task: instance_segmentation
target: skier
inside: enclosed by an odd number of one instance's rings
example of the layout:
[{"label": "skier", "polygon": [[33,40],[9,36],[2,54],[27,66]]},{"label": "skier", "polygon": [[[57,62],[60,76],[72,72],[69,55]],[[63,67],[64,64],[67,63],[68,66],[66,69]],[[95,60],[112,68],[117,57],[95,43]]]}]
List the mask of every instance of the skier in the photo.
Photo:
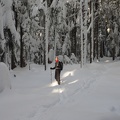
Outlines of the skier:
[{"label": "skier", "polygon": [[55,62],[55,67],[51,68],[53,67],[49,68],[52,70],[55,69],[55,78],[59,85],[60,85],[60,75],[61,71],[63,68],[63,63],[60,61],[59,61],[58,57],[56,57]]}]

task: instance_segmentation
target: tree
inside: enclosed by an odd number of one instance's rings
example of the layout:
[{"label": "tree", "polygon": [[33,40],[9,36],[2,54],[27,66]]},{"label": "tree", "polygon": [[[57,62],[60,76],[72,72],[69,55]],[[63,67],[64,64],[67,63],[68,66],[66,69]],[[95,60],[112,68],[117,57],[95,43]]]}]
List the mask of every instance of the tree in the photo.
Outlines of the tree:
[{"label": "tree", "polygon": [[118,28],[119,28],[119,19],[120,21],[119,12],[119,0],[105,0],[107,1],[103,1],[102,0],[101,5],[102,3],[101,8],[104,12],[103,17],[104,15],[104,21],[106,21],[106,39],[105,44],[106,42],[105,47],[107,48],[106,52],[107,51],[108,54],[109,52],[111,57],[112,55],[113,59],[114,60],[119,54],[119,39],[118,41],[119,32],[120,32]]},{"label": "tree", "polygon": [[[9,63],[7,62],[11,63],[10,66],[10,68],[14,69],[13,68],[17,65],[15,65],[17,62],[17,57],[16,52],[17,54],[17,49],[14,47],[19,45],[19,35],[17,31],[16,30],[14,23],[13,15],[12,2],[11,0],[7,1],[9,0],[3,1],[5,0],[1,0],[0,3],[0,7],[1,11],[0,16],[1,14],[0,20],[0,24],[1,30],[0,34],[1,38],[0,42],[2,47],[2,51],[4,54],[2,55],[5,55],[1,57],[4,58],[3,61],[4,63],[5,61],[7,65]],[[7,57],[9,56],[11,58],[10,61],[8,61]],[[6,33],[9,36],[5,36]]]},{"label": "tree", "polygon": [[21,67],[24,67],[29,60],[29,70],[30,68],[30,63],[33,62],[39,64],[44,64],[46,70],[49,59],[48,56],[48,52],[52,50],[54,54],[53,58],[49,57],[53,61],[56,55],[61,55],[65,58],[70,57],[73,53],[77,58],[79,63],[80,61],[82,67],[88,61],[92,62],[95,58],[99,61],[101,57],[110,56],[114,59],[120,55],[120,49],[119,51],[120,43],[120,38],[119,40],[120,32],[120,17],[119,7],[120,3],[119,0],[89,0],[41,0],[43,1],[37,0],[1,0],[0,3],[0,53],[1,61],[6,62],[6,64],[11,63],[9,66],[13,69],[19,62]]}]

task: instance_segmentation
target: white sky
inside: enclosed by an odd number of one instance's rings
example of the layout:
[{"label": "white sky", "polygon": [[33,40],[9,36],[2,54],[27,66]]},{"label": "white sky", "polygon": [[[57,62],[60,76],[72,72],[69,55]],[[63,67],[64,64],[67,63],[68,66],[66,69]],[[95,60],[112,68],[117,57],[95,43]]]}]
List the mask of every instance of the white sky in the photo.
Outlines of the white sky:
[{"label": "white sky", "polygon": [[[44,67],[39,65],[31,64],[31,69],[29,72],[28,67],[21,69],[22,68],[17,68],[10,72],[12,77],[11,82],[12,89],[8,91],[7,89],[0,93],[0,120],[120,120],[120,65],[120,61],[113,62],[111,58],[108,60],[102,60],[99,63],[95,62],[91,64],[87,64],[82,70],[78,64],[75,65],[65,65],[61,75],[62,84],[59,86],[54,79],[54,69],[52,72],[52,82],[51,79],[51,70],[44,71]],[[2,81],[0,77],[0,82]],[[16,74],[16,77],[13,75]],[[0,75],[1,77],[1,72]]]}]

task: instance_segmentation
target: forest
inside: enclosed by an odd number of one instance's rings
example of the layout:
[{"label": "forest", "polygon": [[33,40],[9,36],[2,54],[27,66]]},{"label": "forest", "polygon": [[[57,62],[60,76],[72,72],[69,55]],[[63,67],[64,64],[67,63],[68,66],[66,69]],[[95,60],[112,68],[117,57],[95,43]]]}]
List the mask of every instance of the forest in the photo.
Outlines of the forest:
[{"label": "forest", "polygon": [[109,57],[113,60],[117,59],[120,55],[120,0],[0,0],[0,62],[4,62],[9,68],[9,69],[13,69],[18,66],[23,67],[29,64],[29,70],[30,68],[30,63],[34,63],[44,65],[46,70],[49,63],[53,62],[56,56],[61,56],[64,63],[67,64],[78,64],[82,67],[87,63],[92,63],[96,58],[99,62],[102,57]]}]

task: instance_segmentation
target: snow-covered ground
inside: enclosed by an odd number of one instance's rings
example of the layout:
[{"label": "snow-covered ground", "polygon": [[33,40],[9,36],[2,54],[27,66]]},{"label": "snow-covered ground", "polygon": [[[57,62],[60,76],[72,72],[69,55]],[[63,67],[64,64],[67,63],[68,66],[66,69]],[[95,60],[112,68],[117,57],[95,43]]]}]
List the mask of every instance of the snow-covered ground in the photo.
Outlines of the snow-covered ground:
[{"label": "snow-covered ground", "polygon": [[[64,65],[64,68],[61,74],[62,83],[59,87],[54,79],[54,69],[52,72],[52,80],[51,77],[51,70],[44,71],[44,66],[37,65],[33,64],[31,66],[31,70],[28,69],[28,67],[21,69],[22,68],[17,68],[10,72],[12,77],[11,82],[12,89],[10,90],[6,89],[0,93],[0,120],[120,120],[120,61],[103,60],[99,62],[93,62],[95,63],[85,65],[81,70],[80,65]],[[13,77],[15,73],[16,77]]]}]

